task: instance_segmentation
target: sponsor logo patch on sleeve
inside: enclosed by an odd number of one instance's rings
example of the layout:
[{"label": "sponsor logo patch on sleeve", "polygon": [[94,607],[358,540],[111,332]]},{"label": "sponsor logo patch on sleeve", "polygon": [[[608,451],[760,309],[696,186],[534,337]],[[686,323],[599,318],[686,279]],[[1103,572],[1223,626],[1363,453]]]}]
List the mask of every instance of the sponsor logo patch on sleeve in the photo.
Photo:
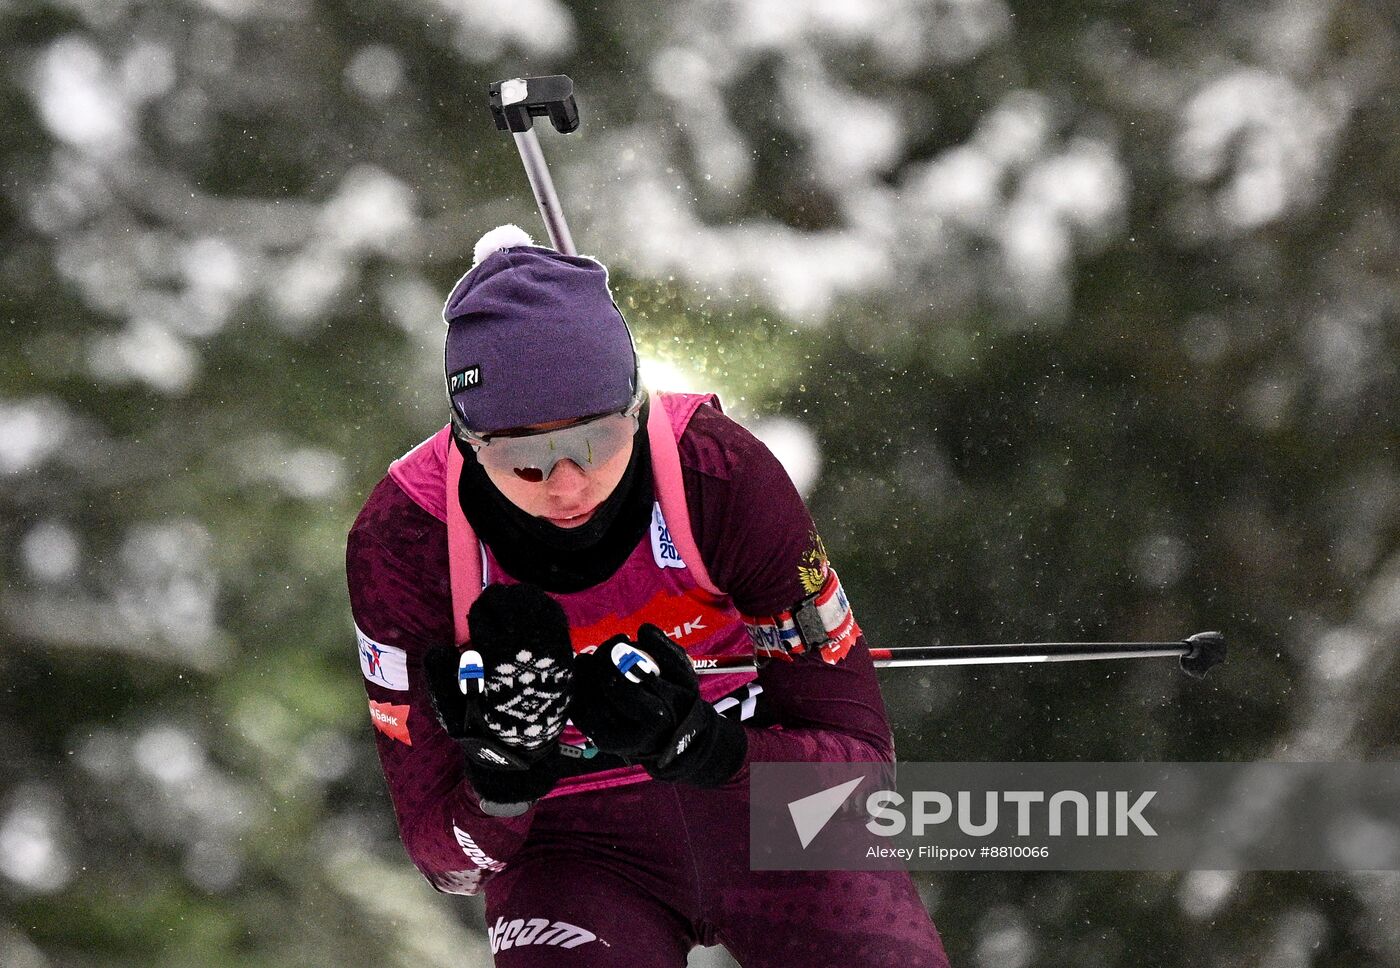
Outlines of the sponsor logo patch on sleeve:
[{"label": "sponsor logo patch on sleeve", "polygon": [[407,668],[407,653],[402,649],[376,642],[356,626],[355,629],[362,671],[366,679],[390,690],[407,691],[409,687]]},{"label": "sponsor logo patch on sleeve", "polygon": [[492,858],[482,850],[468,832],[453,824],[452,828],[454,836],[468,858],[479,868],[497,872],[505,868],[505,863]]},{"label": "sponsor logo patch on sleeve", "polygon": [[408,721],[410,713],[410,706],[406,704],[398,705],[378,702],[371,700],[369,703],[370,715],[375,728],[392,739],[410,746],[412,743],[408,727]]}]

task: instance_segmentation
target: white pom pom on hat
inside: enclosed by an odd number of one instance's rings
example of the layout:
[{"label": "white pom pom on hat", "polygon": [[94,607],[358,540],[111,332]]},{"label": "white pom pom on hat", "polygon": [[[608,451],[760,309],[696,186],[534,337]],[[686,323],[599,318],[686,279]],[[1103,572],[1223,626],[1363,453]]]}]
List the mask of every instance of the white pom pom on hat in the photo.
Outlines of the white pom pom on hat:
[{"label": "white pom pom on hat", "polygon": [[473,252],[473,268],[481,264],[488,256],[497,251],[517,246],[531,246],[535,244],[524,230],[513,224],[504,224],[488,231],[476,242]]}]

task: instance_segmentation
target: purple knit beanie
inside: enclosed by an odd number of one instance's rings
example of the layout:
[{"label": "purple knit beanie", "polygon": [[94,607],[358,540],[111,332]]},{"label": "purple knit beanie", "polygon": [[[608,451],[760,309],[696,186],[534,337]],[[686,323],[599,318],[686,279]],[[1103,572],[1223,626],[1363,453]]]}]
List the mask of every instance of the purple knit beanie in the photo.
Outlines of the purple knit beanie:
[{"label": "purple knit beanie", "polygon": [[448,327],[445,346],[445,366],[450,403],[468,429],[482,433],[623,410],[636,392],[637,362],[631,335],[609,292],[607,270],[595,260],[535,246],[521,228],[508,224],[485,234],[475,247],[473,268],[456,283],[442,311]]}]

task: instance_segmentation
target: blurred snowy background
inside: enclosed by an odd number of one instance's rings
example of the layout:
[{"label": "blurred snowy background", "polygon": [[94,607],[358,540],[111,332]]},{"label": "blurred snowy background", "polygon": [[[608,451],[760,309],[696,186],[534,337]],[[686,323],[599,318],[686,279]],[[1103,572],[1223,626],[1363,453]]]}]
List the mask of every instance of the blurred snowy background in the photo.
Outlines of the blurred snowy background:
[{"label": "blurred snowy background", "polygon": [[[582,131],[541,135],[581,249],[606,261],[657,384],[714,388],[785,457],[803,486],[872,644],[1175,636],[1218,626],[1233,634],[1235,660],[1208,684],[1187,682],[1166,664],[887,673],[884,681],[903,759],[1365,759],[1400,753],[1400,480],[1396,412],[1400,397],[1400,28],[1393,0],[1251,0],[1136,5],[1102,0],[678,0],[672,3],[451,0],[0,0],[3,189],[0,193],[0,746],[0,964],[8,968],[489,964],[479,903],[433,895],[401,853],[372,748],[342,582],[343,533],[388,462],[443,422],[439,304],[482,230],[512,219],[543,235],[512,142],[491,128],[484,87],[500,77],[567,72],[578,82]],[[1400,964],[1400,874],[1201,874],[943,874],[923,877],[928,902],[957,966],[1352,966]]]}]

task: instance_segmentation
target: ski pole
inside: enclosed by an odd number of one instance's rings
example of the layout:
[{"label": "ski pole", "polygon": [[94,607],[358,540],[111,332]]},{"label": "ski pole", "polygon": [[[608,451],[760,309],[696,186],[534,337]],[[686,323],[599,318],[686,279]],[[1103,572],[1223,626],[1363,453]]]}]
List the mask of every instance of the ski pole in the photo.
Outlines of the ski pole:
[{"label": "ski pole", "polygon": [[[1210,631],[1195,634],[1183,640],[1158,642],[1116,642],[1026,643],[914,647],[870,650],[875,668],[895,668],[1128,659],[1177,656],[1183,672],[1196,679],[1203,678],[1208,670],[1226,659],[1226,640],[1221,632]],[[652,656],[629,640],[614,643],[609,659],[627,679],[636,682],[661,672]],[[757,682],[749,682],[716,702],[716,706],[722,713],[739,711],[738,719],[759,725],[770,723],[757,701],[763,689]],[[696,672],[701,675],[756,671],[756,665],[749,655],[690,657]],[[561,752],[571,760],[593,760],[599,753],[590,743],[578,747],[560,741]]]},{"label": "ski pole", "polygon": [[[1226,654],[1226,641],[1220,632],[1201,632],[1179,641],[1147,642],[1057,642],[879,648],[869,650],[876,668],[896,668],[1130,659],[1177,656],[1183,671],[1194,678],[1203,678],[1210,668],[1224,661]],[[754,660],[749,655],[691,657],[698,674],[711,674],[756,671]]]},{"label": "ski pole", "polygon": [[551,75],[498,81],[489,85],[489,100],[496,128],[512,133],[538,206],[553,246],[559,252],[570,255],[577,253],[533,126],[533,117],[547,116],[557,131],[567,133],[577,130],[580,122],[571,79],[566,75]]}]

